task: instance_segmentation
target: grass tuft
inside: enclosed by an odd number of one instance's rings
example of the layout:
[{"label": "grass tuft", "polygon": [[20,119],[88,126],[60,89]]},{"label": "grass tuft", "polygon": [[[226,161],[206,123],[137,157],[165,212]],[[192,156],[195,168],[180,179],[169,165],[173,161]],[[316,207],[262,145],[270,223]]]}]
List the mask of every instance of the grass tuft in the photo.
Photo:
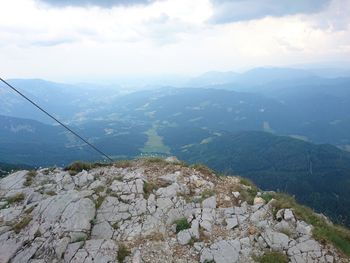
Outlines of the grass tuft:
[{"label": "grass tuft", "polygon": [[13,226],[13,229],[17,234],[31,222],[32,218],[31,216],[27,216],[23,218]]},{"label": "grass tuft", "polygon": [[128,160],[119,160],[115,162],[114,163],[113,165],[118,168],[127,168],[132,166],[132,162]]},{"label": "grass tuft", "polygon": [[188,222],[186,218],[183,218],[179,219],[174,222],[176,225],[176,233],[178,233],[183,230],[188,229],[192,226],[188,223]]},{"label": "grass tuft", "polygon": [[14,195],[9,197],[6,199],[8,203],[8,204],[17,203],[23,201],[25,199],[25,195],[22,193],[18,193]]},{"label": "grass tuft", "polygon": [[194,164],[190,166],[192,168],[198,171],[204,175],[207,176],[216,175],[216,173],[211,169],[205,165],[200,163],[196,163],[198,164]]},{"label": "grass tuft", "polygon": [[105,198],[104,196],[99,196],[95,202],[95,208],[98,209],[100,208]]},{"label": "grass tuft", "polygon": [[64,168],[64,170],[69,172],[71,175],[75,175],[80,172],[84,170],[88,171],[89,170],[99,167],[102,167],[110,165],[111,164],[105,163],[90,163],[81,161],[77,161],[72,163],[71,164]]},{"label": "grass tuft", "polygon": [[46,192],[47,195],[52,196],[57,195],[57,193],[55,191],[51,190],[50,190]]},{"label": "grass tuft", "polygon": [[28,171],[26,175],[26,179],[24,183],[23,184],[24,186],[29,187],[31,184],[32,186],[33,180],[33,178],[37,175],[37,171],[33,170],[29,171]]},{"label": "grass tuft", "polygon": [[257,256],[254,260],[260,263],[288,263],[289,261],[288,257],[284,254],[280,252],[267,252],[263,255],[258,257]]},{"label": "grass tuft", "polygon": [[200,197],[201,201],[202,201],[210,197],[215,195],[215,191],[211,189],[204,189],[202,193],[201,194],[201,199]]},{"label": "grass tuft", "polygon": [[144,181],[143,188],[144,194],[144,198],[147,199],[148,199],[148,198],[153,191],[158,189],[157,185],[155,183],[151,182]]},{"label": "grass tuft", "polygon": [[123,244],[120,244],[119,247],[117,255],[117,259],[119,263],[120,263],[124,262],[125,258],[129,256],[131,253],[129,249]]}]

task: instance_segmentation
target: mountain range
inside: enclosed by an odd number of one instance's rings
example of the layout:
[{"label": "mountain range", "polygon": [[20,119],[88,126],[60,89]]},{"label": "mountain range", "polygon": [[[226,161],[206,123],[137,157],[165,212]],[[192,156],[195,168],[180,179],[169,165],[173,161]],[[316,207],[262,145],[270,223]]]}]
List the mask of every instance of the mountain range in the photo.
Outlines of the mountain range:
[{"label": "mountain range", "polygon": [[[76,85],[55,83],[42,80],[8,80],[12,84],[111,157],[117,159],[153,155],[175,155],[186,161],[205,163],[219,171],[247,176],[264,189],[285,191],[295,195],[298,200],[331,217],[337,221],[349,225],[348,196],[350,170],[349,166],[350,130],[350,78],[332,73],[332,78],[315,70],[276,68],[260,68],[241,74],[229,72],[212,72],[191,80],[182,87],[167,87],[133,92],[120,90],[117,86]],[[63,166],[75,160],[97,161],[101,157],[59,126],[53,125],[52,121],[23,100],[1,86],[0,91],[0,162],[8,164],[21,164],[33,166]]]}]

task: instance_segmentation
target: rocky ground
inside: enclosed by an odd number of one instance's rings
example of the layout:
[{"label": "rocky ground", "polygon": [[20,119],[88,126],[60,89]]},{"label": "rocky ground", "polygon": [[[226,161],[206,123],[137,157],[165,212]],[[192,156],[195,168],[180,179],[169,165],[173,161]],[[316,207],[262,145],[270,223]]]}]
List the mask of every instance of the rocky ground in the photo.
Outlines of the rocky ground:
[{"label": "rocky ground", "polygon": [[103,262],[130,262],[134,263],[149,262],[212,262],[219,263],[242,262],[262,262],[264,255],[276,255],[281,257],[280,262],[350,262],[338,253],[332,246],[318,243],[312,236],[312,226],[296,218],[292,209],[273,210],[273,199],[266,203],[261,193],[257,193],[251,204],[247,204],[251,186],[242,183],[239,177],[218,177],[206,170],[187,167],[173,159],[167,161],[151,160],[142,160],[120,163],[113,166],[99,167],[77,173],[60,169],[41,169],[37,171],[19,171],[0,180],[0,262],[70,262],[74,263]]}]

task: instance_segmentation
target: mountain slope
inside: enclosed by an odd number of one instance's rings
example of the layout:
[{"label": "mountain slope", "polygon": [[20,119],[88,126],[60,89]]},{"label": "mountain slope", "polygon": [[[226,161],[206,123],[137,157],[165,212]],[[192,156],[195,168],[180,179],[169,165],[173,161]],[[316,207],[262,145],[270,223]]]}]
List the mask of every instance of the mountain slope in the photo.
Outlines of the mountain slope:
[{"label": "mountain slope", "polygon": [[28,169],[32,169],[33,167],[27,165],[19,164],[12,164],[0,162],[0,177],[1,177],[8,174],[13,171],[17,170]]},{"label": "mountain slope", "polygon": [[185,148],[180,148],[174,153],[184,160],[191,162],[202,162],[219,171],[231,174],[239,174],[249,177],[260,187],[266,190],[279,190],[295,195],[298,201],[326,214],[336,220],[350,225],[350,215],[349,211],[350,203],[350,153],[342,151],[332,145],[316,145],[288,137],[274,135],[262,132],[242,132],[233,134],[229,133],[214,137],[205,143],[191,145]]},{"label": "mountain slope", "polygon": [[[236,177],[219,177],[204,167],[190,168],[171,158],[166,161],[157,159],[150,159],[120,162],[110,166],[102,165],[74,164],[65,171],[61,169],[41,169],[35,172],[19,171],[0,180],[0,252],[1,262],[70,262],[74,263],[93,262],[105,263],[110,262],[189,263],[202,262],[230,263],[277,262],[333,262],[346,263],[350,254],[349,230],[330,225],[324,219],[307,209],[291,202],[287,203],[285,198],[271,193],[259,193],[256,187]],[[309,222],[312,217],[314,225]]]},{"label": "mountain slope", "polygon": [[[66,165],[71,162],[78,159],[87,160],[98,160],[102,157],[60,126],[54,126],[27,119],[9,117],[0,115],[0,161],[8,163],[21,163],[37,167],[40,166]],[[137,124],[134,124],[132,129],[130,128],[131,124],[117,121],[113,121],[113,123],[107,123],[103,121],[92,121],[69,126],[76,131],[91,142],[97,147],[102,149],[108,154],[115,158],[128,157],[132,157],[139,154],[139,150],[145,143],[147,137],[143,133],[147,128]]]}]

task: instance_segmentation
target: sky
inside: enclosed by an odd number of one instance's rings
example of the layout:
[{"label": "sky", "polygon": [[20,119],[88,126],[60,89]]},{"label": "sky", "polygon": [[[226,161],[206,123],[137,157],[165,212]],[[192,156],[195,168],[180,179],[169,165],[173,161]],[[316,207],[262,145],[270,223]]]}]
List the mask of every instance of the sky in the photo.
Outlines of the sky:
[{"label": "sky", "polygon": [[86,81],[108,79],[121,76],[196,75],[209,71],[238,71],[261,66],[284,66],[300,64],[326,64],[333,61],[350,61],[350,0],[175,0],[1,0],[0,5],[0,71],[3,78],[40,78],[63,81],[67,80]]}]

